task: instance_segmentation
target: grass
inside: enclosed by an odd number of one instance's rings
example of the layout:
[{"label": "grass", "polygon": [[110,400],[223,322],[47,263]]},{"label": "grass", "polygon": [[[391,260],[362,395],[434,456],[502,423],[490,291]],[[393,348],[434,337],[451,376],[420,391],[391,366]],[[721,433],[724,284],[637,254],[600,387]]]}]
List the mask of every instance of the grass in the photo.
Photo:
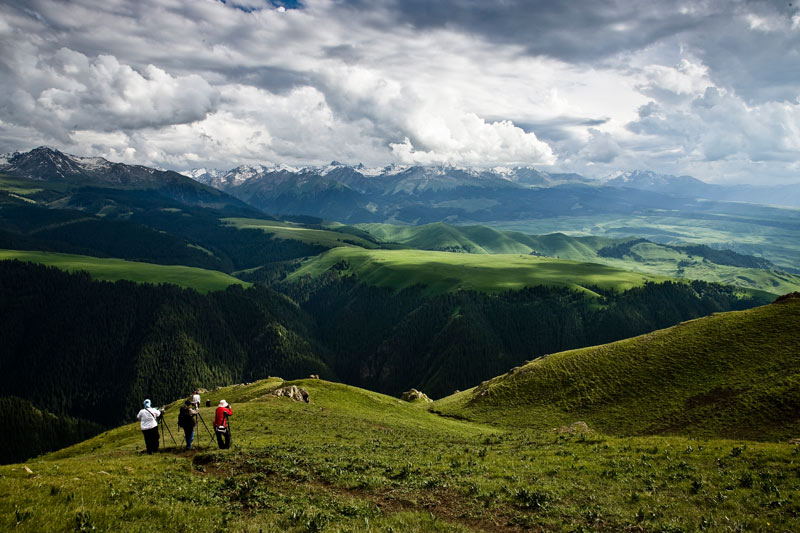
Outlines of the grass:
[{"label": "grass", "polygon": [[496,228],[538,234],[562,232],[572,236],[595,236],[615,238],[634,236],[669,244],[705,244],[710,246],[733,247],[734,251],[766,258],[780,267],[796,268],[800,255],[800,209],[774,209],[773,215],[782,214],[781,218],[767,219],[742,216],[722,215],[717,218],[682,216],[675,216],[670,213],[658,215],[634,215],[628,216],[608,215],[565,217],[511,221],[497,221],[487,224]]},{"label": "grass", "polygon": [[[563,531],[789,531],[798,529],[799,447],[790,444],[663,437],[620,438],[593,432],[573,434],[481,424],[436,416],[420,405],[317,379],[293,382],[309,391],[311,404],[264,395],[282,382],[272,379],[251,384],[224,388],[205,395],[215,405],[222,397],[233,403],[233,449],[224,451],[208,445],[208,436],[200,429],[201,449],[190,452],[170,448],[150,457],[141,453],[143,442],[137,424],[130,424],[48,456],[19,465],[0,466],[0,527],[8,531],[139,531],[350,532]],[[173,405],[165,416],[174,433],[177,414]],[[203,419],[210,420],[213,409],[202,408]]]},{"label": "grass", "polygon": [[240,229],[259,229],[279,239],[296,240],[309,244],[322,246],[330,248],[345,246],[356,246],[366,248],[377,248],[378,245],[359,236],[321,229],[311,229],[299,224],[288,222],[246,218],[226,218],[221,221]]},{"label": "grass", "polygon": [[787,439],[800,436],[800,349],[800,297],[783,303],[769,305],[745,311],[717,314],[637,337],[605,345],[563,352],[543,357],[469,390],[436,402],[436,409],[446,414],[481,421],[499,421],[507,425],[538,428],[558,426],[581,420],[602,431],[622,435],[672,434],[769,440]]},{"label": "grass", "polygon": [[35,186],[37,182],[29,180],[9,177],[2,174],[0,174],[0,190],[22,196],[31,195],[41,192],[43,189]]},{"label": "grass", "polygon": [[249,284],[221,272],[186,266],[162,265],[129,261],[112,258],[98,258],[89,256],[33,251],[9,250],[0,250],[0,260],[17,260],[38,263],[59,268],[70,272],[87,271],[94,279],[106,281],[128,280],[140,283],[168,283],[194,289],[203,293],[224,289],[230,285],[235,284],[247,287]]},{"label": "grass", "polygon": [[555,234],[538,236],[512,231],[505,231],[485,226],[453,226],[442,222],[418,226],[402,226],[387,224],[360,224],[356,226],[366,231],[381,242],[402,244],[414,249],[450,251],[479,254],[529,254],[533,252],[552,257],[578,261],[593,261],[597,258],[596,250],[615,241],[605,238],[583,237],[570,237],[563,234]]},{"label": "grass", "polygon": [[633,246],[630,251],[637,255],[635,259],[596,258],[599,262],[620,268],[627,268],[657,275],[695,279],[732,285],[740,287],[767,291],[779,295],[800,290],[800,276],[782,271],[721,265],[704,260],[704,258],[690,255],[683,251],[651,243],[641,243]]},{"label": "grass", "polygon": [[318,276],[345,261],[348,265],[347,270],[366,283],[371,285],[401,289],[418,284],[426,285],[430,293],[440,293],[463,289],[493,292],[516,290],[536,285],[564,286],[594,294],[586,287],[593,286],[622,290],[641,285],[646,281],[660,281],[668,278],[634,273],[599,264],[577,262],[523,255],[482,255],[412,250],[367,250],[355,248],[336,248],[309,260],[299,269],[290,275],[286,280],[291,281],[303,275]]},{"label": "grass", "polygon": [[[694,279],[727,284],[745,288],[766,291],[776,295],[800,290],[800,276],[778,271],[736,267],[716,264],[657,243],[640,243],[631,248],[634,255],[620,259],[598,256],[598,249],[622,242],[624,236],[639,229],[628,227],[623,234],[615,233],[615,238],[555,233],[544,235],[529,235],[521,232],[500,230],[484,226],[454,226],[443,223],[435,223],[421,226],[401,226],[386,224],[359,224],[359,228],[368,232],[382,243],[397,243],[411,248],[480,254],[533,254],[575,261],[600,263],[624,270],[633,271],[664,277]],[[693,236],[692,241],[705,242],[704,238]],[[751,249],[748,253],[761,253]],[[643,229],[644,234],[649,235],[648,230]],[[791,266],[796,267],[796,260]]]}]

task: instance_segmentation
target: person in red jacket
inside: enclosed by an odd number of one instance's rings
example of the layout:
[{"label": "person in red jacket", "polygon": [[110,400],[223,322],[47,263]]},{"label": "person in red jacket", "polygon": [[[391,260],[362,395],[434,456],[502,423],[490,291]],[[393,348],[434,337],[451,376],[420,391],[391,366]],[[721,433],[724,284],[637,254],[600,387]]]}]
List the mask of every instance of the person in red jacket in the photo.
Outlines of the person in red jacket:
[{"label": "person in red jacket", "polygon": [[225,400],[221,400],[218,407],[215,412],[214,427],[217,439],[218,445],[220,449],[226,449],[230,448],[231,442],[231,438],[230,429],[228,423],[228,417],[232,415],[232,410],[229,404]]}]

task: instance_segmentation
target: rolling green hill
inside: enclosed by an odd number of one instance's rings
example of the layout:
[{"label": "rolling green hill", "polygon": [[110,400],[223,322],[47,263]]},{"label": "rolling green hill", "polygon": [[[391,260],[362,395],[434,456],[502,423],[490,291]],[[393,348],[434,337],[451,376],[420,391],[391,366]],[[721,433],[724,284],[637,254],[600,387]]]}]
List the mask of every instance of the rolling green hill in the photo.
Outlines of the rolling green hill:
[{"label": "rolling green hill", "polygon": [[530,235],[516,231],[501,230],[484,226],[454,226],[443,223],[435,223],[419,226],[401,226],[385,224],[363,224],[357,225],[383,243],[397,243],[411,248],[477,254],[531,254],[582,262],[600,263],[624,270],[640,272],[657,276],[692,279],[729,284],[741,287],[766,291],[778,295],[800,290],[800,276],[783,271],[765,259],[695,244],[665,244],[629,237],[616,237],[579,236],[554,233],[543,235]]},{"label": "rolling green hill", "polygon": [[272,235],[278,239],[297,240],[307,244],[330,248],[342,246],[357,246],[365,248],[376,248],[380,246],[376,243],[358,236],[324,229],[308,228],[301,224],[292,222],[247,218],[227,218],[220,221],[240,229],[258,229]]},{"label": "rolling green hill", "polygon": [[606,289],[622,290],[641,285],[647,281],[665,281],[666,277],[638,274],[599,264],[584,263],[525,255],[483,255],[413,250],[368,250],[357,248],[335,248],[305,262],[303,266],[286,279],[290,282],[307,275],[317,277],[332,269],[343,269],[370,285],[400,289],[423,284],[431,294],[460,290],[472,290],[492,292],[521,289],[527,286],[562,286],[591,293],[590,285]]},{"label": "rolling green hill", "polygon": [[99,258],[79,255],[19,250],[0,250],[0,260],[17,260],[38,263],[59,268],[70,272],[87,271],[94,279],[108,281],[127,280],[142,283],[169,283],[196,290],[203,293],[224,289],[230,285],[250,286],[249,284],[221,272],[207,270],[193,267],[150,264],[111,258]]},{"label": "rolling green hill", "polygon": [[[798,528],[795,468],[797,447],[789,444],[659,437],[618,438],[592,432],[576,434],[509,428],[500,421],[492,426],[436,416],[419,403],[412,404],[364,390],[319,380],[288,382],[272,379],[215,390],[202,396],[214,405],[223,398],[232,403],[233,450],[217,450],[201,425],[193,452],[176,450],[182,439],[176,428],[176,403],[164,415],[176,442],[165,432],[167,449],[151,456],[142,453],[143,441],[137,424],[129,424],[24,465],[0,466],[0,528],[26,532],[119,531],[369,532],[402,531],[430,532],[609,531],[691,531],[695,530],[790,531]],[[271,396],[269,392],[282,385],[297,385],[309,391],[310,404]],[[213,408],[200,409],[205,422],[212,420]]]},{"label": "rolling green hill", "polygon": [[475,254],[533,254],[578,261],[591,261],[597,257],[596,251],[601,248],[619,242],[614,239],[586,237],[571,237],[558,233],[539,236],[513,231],[500,230],[486,226],[455,226],[441,222],[417,226],[402,226],[387,224],[359,224],[355,226],[364,230],[383,243],[399,243],[414,249],[459,252]]},{"label": "rolling green hill", "polygon": [[674,244],[699,244],[732,249],[737,252],[766,258],[781,268],[797,268],[800,251],[800,209],[778,209],[742,204],[729,204],[738,209],[739,213],[702,214],[678,213],[667,211],[656,211],[642,215],[604,214],[569,216],[561,214],[548,218],[492,222],[492,226],[499,229],[538,234],[561,232],[574,236],[599,236],[609,238],[629,238],[633,235],[661,243]]},{"label": "rolling green hill", "polygon": [[486,421],[502,419],[505,424],[536,427],[556,426],[582,420],[602,431],[623,435],[652,434],[682,434],[762,440],[786,439],[800,435],[800,302],[800,293],[781,302],[744,311],[717,314],[637,337],[601,346],[568,351],[542,357],[471,389],[440,401],[436,409],[446,414]]}]

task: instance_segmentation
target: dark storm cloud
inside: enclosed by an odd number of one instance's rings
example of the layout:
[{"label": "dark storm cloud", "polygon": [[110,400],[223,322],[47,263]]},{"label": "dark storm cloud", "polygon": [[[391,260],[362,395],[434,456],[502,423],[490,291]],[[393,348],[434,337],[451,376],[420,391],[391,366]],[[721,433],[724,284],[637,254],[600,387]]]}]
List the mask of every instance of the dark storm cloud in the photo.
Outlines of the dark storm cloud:
[{"label": "dark storm cloud", "polygon": [[632,166],[660,168],[669,162],[671,173],[713,173],[716,177],[756,175],[750,164],[759,161],[758,177],[797,175],[800,150],[800,10],[784,1],[633,1],[315,0],[137,0],[0,0],[0,145],[18,149],[53,143],[79,154],[127,157],[128,161],[179,168],[274,161],[304,165],[333,159],[381,165],[391,162],[490,165],[529,164],[598,175]]},{"label": "dark storm cloud", "polygon": [[[540,0],[507,0],[496,2],[468,0],[387,0],[379,3],[385,11],[383,19],[371,19],[390,27],[402,22],[420,30],[447,29],[466,32],[493,42],[519,46],[526,54],[546,56],[573,63],[597,62],[657,44],[671,43],[676,49],[686,45],[713,70],[713,78],[721,84],[734,87],[741,95],[758,100],[798,98],[796,83],[800,76],[800,32],[770,27],[783,21],[787,27],[798,28],[797,7],[790,2],[771,0],[756,1],[730,0],[711,2],[681,2],[670,0],[599,0],[588,2]],[[375,5],[374,1],[356,0],[345,4],[353,11],[368,10]]]},{"label": "dark storm cloud", "polygon": [[[686,31],[705,23],[710,15],[682,13],[676,7],[677,3],[666,1],[625,1],[599,0],[588,2],[540,0],[506,0],[497,2],[468,0],[390,0],[380,4],[394,16],[386,16],[387,24],[407,23],[420,30],[444,28],[467,32],[495,42],[520,45],[529,55],[544,55],[572,62],[597,60],[623,51],[641,48],[675,33]],[[374,2],[367,0],[346,3],[352,10],[367,10],[374,6]]]},{"label": "dark storm cloud", "polygon": [[551,119],[538,121],[531,121],[524,119],[516,119],[508,117],[492,117],[491,120],[509,120],[527,133],[534,132],[541,140],[557,142],[576,138],[576,127],[594,127],[601,126],[609,122],[610,118],[606,117],[602,118],[587,118],[564,116],[560,116]]}]

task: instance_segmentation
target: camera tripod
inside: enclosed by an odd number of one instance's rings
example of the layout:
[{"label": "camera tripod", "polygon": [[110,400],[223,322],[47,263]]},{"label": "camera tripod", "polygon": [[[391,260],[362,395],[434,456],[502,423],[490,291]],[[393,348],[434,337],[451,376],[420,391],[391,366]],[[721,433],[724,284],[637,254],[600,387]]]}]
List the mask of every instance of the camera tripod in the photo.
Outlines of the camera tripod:
[{"label": "camera tripod", "polygon": [[[165,416],[164,418],[163,414],[158,418],[160,418],[161,436],[161,441],[165,450],[166,450],[166,442],[164,434],[165,428],[170,437],[174,444],[177,448],[177,443],[174,438],[173,434],[172,434],[170,429],[166,423]],[[162,412],[163,413],[163,409]]]},{"label": "camera tripod", "polygon": [[[200,427],[197,421],[199,419],[206,431],[210,438],[210,442],[209,445],[213,444],[214,440],[214,436],[208,427],[198,408],[196,413],[193,417],[195,421],[193,431]],[[182,446],[186,444],[186,437],[185,432],[182,438]],[[199,439],[198,444],[199,446]]]},{"label": "camera tripod", "polygon": [[[201,414],[198,406],[197,413],[195,416],[196,419],[199,418],[203,425],[210,438],[210,444],[213,444],[214,440],[214,436],[211,431],[210,431]],[[199,427],[196,422],[195,420],[195,427]]]}]

